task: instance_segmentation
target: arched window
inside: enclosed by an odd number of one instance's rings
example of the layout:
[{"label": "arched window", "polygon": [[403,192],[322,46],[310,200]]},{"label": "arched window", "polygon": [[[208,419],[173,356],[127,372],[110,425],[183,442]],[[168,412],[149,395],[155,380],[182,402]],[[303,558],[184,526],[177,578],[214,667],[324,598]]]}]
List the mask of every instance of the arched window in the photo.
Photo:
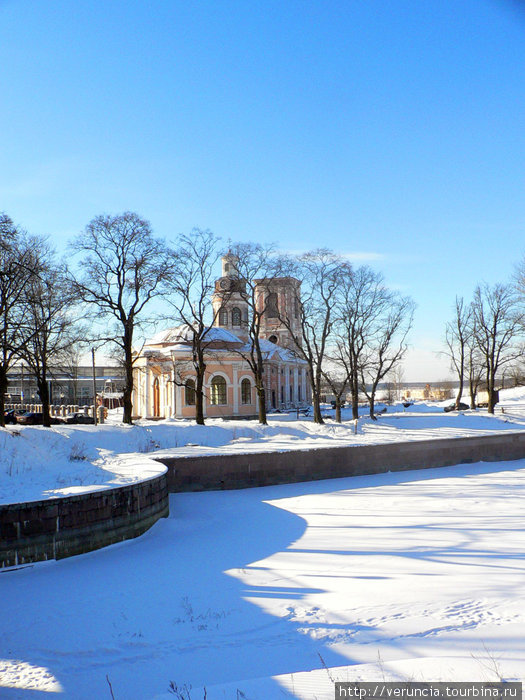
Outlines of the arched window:
[{"label": "arched window", "polygon": [[294,317],[297,318],[299,317],[299,302],[297,297],[295,297],[294,300]]},{"label": "arched window", "polygon": [[219,326],[227,326],[228,324],[228,313],[226,309],[222,308],[221,308],[219,312]]},{"label": "arched window", "polygon": [[268,295],[266,302],[266,313],[269,318],[274,318],[278,316],[278,304],[277,306],[278,298],[277,293],[273,292]]},{"label": "arched window", "polygon": [[242,315],[243,317],[243,323],[247,325],[248,323],[248,309],[244,307]]},{"label": "arched window", "polygon": [[241,402],[243,405],[252,404],[252,389],[250,379],[244,378],[241,383]]},{"label": "arched window", "polygon": [[212,379],[211,384],[211,405],[225,405],[227,402],[227,389],[226,380],[221,376],[217,376]]},{"label": "arched window", "polygon": [[185,384],[185,404],[188,406],[195,406],[195,383],[193,379],[188,379]]},{"label": "arched window", "polygon": [[232,326],[237,327],[241,326],[241,312],[239,308],[235,306],[232,310]]}]

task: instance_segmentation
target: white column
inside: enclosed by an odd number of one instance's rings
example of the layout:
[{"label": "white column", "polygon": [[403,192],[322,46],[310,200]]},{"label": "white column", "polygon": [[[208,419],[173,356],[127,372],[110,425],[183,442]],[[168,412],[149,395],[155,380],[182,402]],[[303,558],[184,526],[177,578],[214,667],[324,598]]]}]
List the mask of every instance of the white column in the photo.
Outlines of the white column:
[{"label": "white column", "polygon": [[286,403],[290,403],[290,368],[287,364],[285,367],[285,401]]},{"label": "white column", "polygon": [[165,404],[166,406],[165,397],[165,377],[162,371],[159,377],[159,406],[158,408],[159,418],[165,417]]},{"label": "white column", "polygon": [[239,410],[239,384],[238,377],[239,365],[234,363],[232,372],[233,378],[233,414],[238,416]]},{"label": "white column", "polygon": [[163,417],[168,418],[170,414],[170,408],[169,387],[168,380],[170,375],[164,370],[163,373]]},{"label": "white column", "polygon": [[148,417],[150,414],[150,377],[151,375],[149,367],[146,364],[145,373],[145,380],[144,403],[144,417]]},{"label": "white column", "polygon": [[175,396],[176,416],[182,419],[182,410],[183,402],[182,404],[183,388],[179,385],[175,385]]},{"label": "white column", "polygon": [[171,390],[171,400],[172,404],[171,406],[170,417],[175,417],[177,409],[176,394],[176,385],[174,381],[175,377],[175,373],[173,369],[170,370]]},{"label": "white column", "polygon": [[298,368],[294,366],[294,401],[297,402],[298,400]]},{"label": "white column", "polygon": [[302,385],[302,395],[304,403],[309,401],[309,397],[307,395],[307,391],[306,386],[307,388],[306,373],[305,369],[303,366],[301,375]]}]

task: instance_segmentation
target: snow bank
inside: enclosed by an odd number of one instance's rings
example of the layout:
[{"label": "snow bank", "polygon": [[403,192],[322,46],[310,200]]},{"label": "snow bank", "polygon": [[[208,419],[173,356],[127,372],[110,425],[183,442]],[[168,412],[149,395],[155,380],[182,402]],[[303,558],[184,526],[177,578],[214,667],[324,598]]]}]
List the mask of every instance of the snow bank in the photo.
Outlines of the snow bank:
[{"label": "snow bank", "polygon": [[310,417],[297,420],[296,414],[270,414],[268,426],[261,426],[255,421],[228,421],[220,419],[208,419],[206,426],[199,426],[193,421],[171,419],[157,422],[140,421],[134,426],[123,425],[118,411],[111,414],[109,423],[99,426],[84,425],[54,426],[49,429],[38,426],[9,426],[0,432],[0,503],[35,500],[111,486],[125,485],[152,475],[163,467],[152,462],[145,471],[131,455],[148,454],[152,456],[180,456],[296,450],[317,448],[471,436],[490,434],[503,430],[525,430],[525,388],[501,391],[501,405],[494,417],[481,410],[445,414],[442,404],[419,402],[405,410],[400,404],[391,407],[375,421],[363,415],[359,421],[356,435],[350,409],[343,409],[343,424],[333,421],[334,412],[325,406],[326,425],[315,425]]}]

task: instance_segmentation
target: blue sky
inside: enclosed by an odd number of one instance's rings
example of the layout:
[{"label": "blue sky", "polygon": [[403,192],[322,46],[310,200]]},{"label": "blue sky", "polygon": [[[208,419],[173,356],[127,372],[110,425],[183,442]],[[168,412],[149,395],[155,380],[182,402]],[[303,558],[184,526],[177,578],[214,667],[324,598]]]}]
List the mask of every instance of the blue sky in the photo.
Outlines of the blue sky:
[{"label": "blue sky", "polygon": [[209,228],[226,239],[274,242],[291,251],[327,246],[381,270],[391,285],[414,298],[418,306],[412,338],[413,350],[404,374],[407,380],[437,380],[447,375],[447,364],[435,357],[457,293],[469,297],[478,281],[506,282],[525,251],[525,3],[509,0],[244,0],[146,1],[55,0],[51,2],[0,0],[0,209],[33,233],[49,235],[59,250],[97,214],[133,210],[150,220],[156,234],[167,238],[195,227]]}]

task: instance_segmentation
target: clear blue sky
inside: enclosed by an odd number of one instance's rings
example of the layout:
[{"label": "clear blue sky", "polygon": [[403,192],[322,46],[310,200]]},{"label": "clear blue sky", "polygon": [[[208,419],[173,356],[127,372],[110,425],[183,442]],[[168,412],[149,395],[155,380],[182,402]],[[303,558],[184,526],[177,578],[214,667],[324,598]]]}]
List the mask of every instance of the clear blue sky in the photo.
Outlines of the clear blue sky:
[{"label": "clear blue sky", "polygon": [[97,214],[134,210],[150,220],[156,234],[167,238],[195,227],[209,228],[226,239],[275,242],[292,251],[327,246],[383,271],[389,283],[414,298],[419,307],[411,340],[415,349],[404,378],[414,380],[443,378],[447,365],[435,358],[456,294],[470,295],[477,281],[507,281],[525,250],[525,3],[511,0],[148,0],[54,0],[50,2],[0,0],[0,208],[32,233],[49,235],[59,250]]}]

